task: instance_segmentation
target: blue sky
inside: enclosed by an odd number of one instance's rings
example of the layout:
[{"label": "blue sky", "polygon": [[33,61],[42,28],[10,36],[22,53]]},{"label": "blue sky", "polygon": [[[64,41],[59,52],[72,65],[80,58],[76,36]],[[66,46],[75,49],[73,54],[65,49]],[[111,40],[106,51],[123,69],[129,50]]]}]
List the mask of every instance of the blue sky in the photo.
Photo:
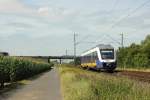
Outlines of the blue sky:
[{"label": "blue sky", "polygon": [[[147,2],[144,6],[137,10],[134,10],[140,6],[148,0],[0,0],[0,51],[8,51],[12,55],[64,55],[67,48],[69,54],[73,54],[73,34],[75,31],[78,35],[76,40],[81,42],[77,47],[77,53],[79,54],[85,50],[94,46],[101,43],[111,44],[116,47],[121,46],[113,40],[121,41],[120,34],[124,32],[125,38],[125,45],[127,46],[133,42],[138,43],[146,37],[146,35],[150,34],[150,11],[149,13],[150,6],[150,2]],[[92,44],[87,42],[91,42],[97,42]],[[125,16],[130,15],[127,17]],[[110,39],[113,38],[114,40]]]}]

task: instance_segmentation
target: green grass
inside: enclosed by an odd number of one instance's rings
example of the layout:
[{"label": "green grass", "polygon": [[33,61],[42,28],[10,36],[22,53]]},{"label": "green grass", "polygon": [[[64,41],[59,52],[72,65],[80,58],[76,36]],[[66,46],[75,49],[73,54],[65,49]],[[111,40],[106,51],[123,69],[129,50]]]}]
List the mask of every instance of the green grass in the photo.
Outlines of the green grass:
[{"label": "green grass", "polygon": [[106,73],[100,73],[83,70],[69,65],[63,65],[59,67],[59,73],[60,71],[62,89],[63,97],[64,100],[150,100],[150,84],[146,83],[142,83],[137,81],[130,80],[126,78],[120,77],[116,77],[109,75],[104,74]]}]

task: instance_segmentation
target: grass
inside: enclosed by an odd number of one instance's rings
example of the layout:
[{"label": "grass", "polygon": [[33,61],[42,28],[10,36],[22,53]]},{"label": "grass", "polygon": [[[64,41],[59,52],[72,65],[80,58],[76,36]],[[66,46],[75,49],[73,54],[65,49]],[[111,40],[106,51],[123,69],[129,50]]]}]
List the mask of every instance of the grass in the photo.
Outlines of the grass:
[{"label": "grass", "polygon": [[120,77],[116,77],[109,75],[104,74],[106,73],[100,73],[89,71],[84,70],[74,67],[70,65],[61,65],[59,68],[59,73],[60,71],[62,89],[63,97],[64,100],[150,100],[150,84],[146,83],[143,83],[127,79],[127,78]]}]

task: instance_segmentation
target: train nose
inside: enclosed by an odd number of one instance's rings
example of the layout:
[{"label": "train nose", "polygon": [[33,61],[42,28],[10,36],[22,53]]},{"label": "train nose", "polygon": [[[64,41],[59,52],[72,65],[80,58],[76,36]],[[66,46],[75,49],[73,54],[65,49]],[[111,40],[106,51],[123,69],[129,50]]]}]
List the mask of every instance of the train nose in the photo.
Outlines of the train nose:
[{"label": "train nose", "polygon": [[103,63],[103,67],[106,68],[110,68],[114,65],[111,63]]},{"label": "train nose", "polygon": [[109,63],[106,63],[106,67],[109,68],[113,66]]}]

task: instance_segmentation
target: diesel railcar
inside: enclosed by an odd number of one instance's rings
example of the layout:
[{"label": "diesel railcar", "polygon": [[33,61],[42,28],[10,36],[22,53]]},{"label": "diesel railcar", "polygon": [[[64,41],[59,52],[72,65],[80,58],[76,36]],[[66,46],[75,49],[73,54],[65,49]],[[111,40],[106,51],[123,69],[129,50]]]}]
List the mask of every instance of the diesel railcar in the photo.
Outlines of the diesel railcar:
[{"label": "diesel railcar", "polygon": [[101,44],[99,45],[98,45],[95,47],[87,51],[82,54],[81,55],[81,67],[85,68],[89,68],[99,70],[103,69],[104,70],[108,71],[113,72],[116,67],[117,64],[115,63],[117,63],[116,58],[116,53],[114,47],[113,47],[110,45]]}]

